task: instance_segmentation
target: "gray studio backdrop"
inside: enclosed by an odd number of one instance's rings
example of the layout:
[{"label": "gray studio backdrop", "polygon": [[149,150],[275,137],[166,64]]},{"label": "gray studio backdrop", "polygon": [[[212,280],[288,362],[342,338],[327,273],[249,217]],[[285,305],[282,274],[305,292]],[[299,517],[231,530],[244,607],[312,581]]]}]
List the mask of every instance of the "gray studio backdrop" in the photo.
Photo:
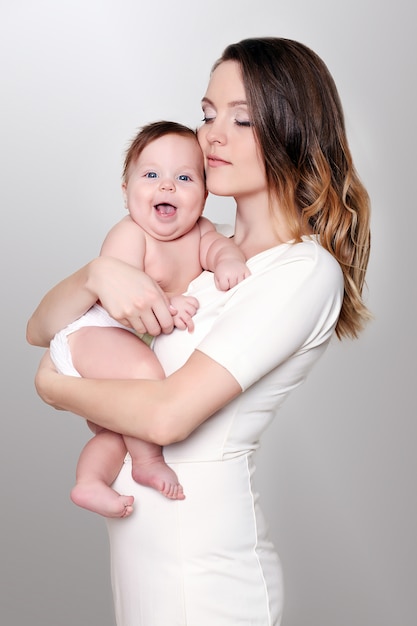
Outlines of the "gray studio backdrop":
[{"label": "gray studio backdrop", "polygon": [[[416,44],[413,2],[381,3],[377,0],[299,0],[190,1],[148,3],[137,0],[0,0],[1,152],[1,202],[2,376],[0,620],[4,626],[114,626],[110,588],[107,537],[103,520],[72,505],[69,498],[77,457],[89,434],[79,417],[57,412],[41,403],[34,390],[33,377],[41,350],[25,344],[25,322],[46,289],[96,255],[107,229],[124,214],[120,191],[120,175],[124,149],[140,124],[166,117],[196,126],[201,116],[199,104],[213,63],[227,43],[249,36],[278,35],[297,39],[316,49],[331,69],[342,97],[354,159],[373,200],[373,248],[366,298],[376,318],[358,342],[333,343],[305,386],[290,398],[266,436],[258,459],[258,481],[263,503],[284,566],[287,601],[284,626],[413,626],[416,612],[416,520],[415,277],[412,255],[415,233],[415,72]],[[206,215],[222,223],[233,220],[232,204],[210,197]]]}]

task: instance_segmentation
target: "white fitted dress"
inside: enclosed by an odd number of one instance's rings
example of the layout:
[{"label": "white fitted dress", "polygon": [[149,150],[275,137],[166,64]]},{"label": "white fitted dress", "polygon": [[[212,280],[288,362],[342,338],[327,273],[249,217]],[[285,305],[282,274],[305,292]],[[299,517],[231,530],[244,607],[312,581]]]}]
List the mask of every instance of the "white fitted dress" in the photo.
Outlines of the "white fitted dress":
[{"label": "white fitted dress", "polygon": [[195,333],[176,330],[170,335],[157,337],[154,349],[168,375],[182,365],[196,347],[225,367],[240,383],[243,393],[202,425],[184,441],[164,448],[165,459],[175,469],[186,494],[185,501],[170,501],[152,489],[137,485],[131,478],[131,464],[127,458],[114,486],[120,493],[135,495],[135,511],[129,518],[108,520],[115,610],[118,626],[278,626],[281,622],[283,599],[282,574],[278,557],[268,537],[267,529],[252,482],[254,469],[252,457],[262,433],[271,421],[288,393],[302,382],[310,369],[324,351],[333,333],[343,299],[343,279],[339,264],[312,238],[305,238],[301,243],[281,245],[261,253],[247,262],[253,275],[228,292],[216,290],[211,272],[205,272],[191,283],[188,293],[198,298],[201,306],[195,317]]}]

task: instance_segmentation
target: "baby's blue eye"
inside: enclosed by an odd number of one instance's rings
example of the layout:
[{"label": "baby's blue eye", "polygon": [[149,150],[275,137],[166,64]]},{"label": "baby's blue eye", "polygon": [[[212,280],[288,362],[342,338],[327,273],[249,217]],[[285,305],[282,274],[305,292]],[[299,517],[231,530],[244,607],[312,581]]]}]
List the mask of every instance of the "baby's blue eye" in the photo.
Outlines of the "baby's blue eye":
[{"label": "baby's blue eye", "polygon": [[150,178],[157,178],[157,176],[156,172],[147,172],[145,176],[145,177]]},{"label": "baby's blue eye", "polygon": [[190,177],[191,176],[185,175],[180,175],[179,174],[178,179],[182,181],[187,181],[191,180]]}]

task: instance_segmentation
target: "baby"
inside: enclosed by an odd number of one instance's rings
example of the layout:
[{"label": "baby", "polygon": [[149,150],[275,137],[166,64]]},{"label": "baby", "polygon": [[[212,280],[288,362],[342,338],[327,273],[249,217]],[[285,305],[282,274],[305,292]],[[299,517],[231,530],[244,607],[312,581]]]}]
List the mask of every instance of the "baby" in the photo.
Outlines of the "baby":
[{"label": "baby", "polygon": [[[169,297],[175,325],[178,329],[193,331],[192,317],[199,307],[196,298],[181,295],[186,291],[190,282],[204,270],[213,271],[218,289],[227,290],[250,275],[243,255],[233,242],[218,233],[212,223],[202,216],[207,193],[205,183],[203,156],[195,132],[191,129],[175,122],[161,121],[144,126],[133,140],[126,154],[123,174],[122,191],[129,214],[112,228],[105,239],[100,254],[118,258],[144,271],[154,279]],[[137,482],[155,489],[170,499],[184,499],[185,495],[174,471],[165,463],[161,446],[116,433],[89,424],[95,435],[82,450],[77,466],[76,483],[71,492],[71,498],[78,505],[108,517],[127,517],[133,510],[133,496],[118,494],[111,486],[119,471],[127,450],[132,458],[132,475]],[[93,378],[136,378],[159,379],[166,375],[145,337],[139,338],[133,331],[114,320],[98,303],[81,318],[58,333],[51,343],[51,356],[58,370],[63,374]]]}]

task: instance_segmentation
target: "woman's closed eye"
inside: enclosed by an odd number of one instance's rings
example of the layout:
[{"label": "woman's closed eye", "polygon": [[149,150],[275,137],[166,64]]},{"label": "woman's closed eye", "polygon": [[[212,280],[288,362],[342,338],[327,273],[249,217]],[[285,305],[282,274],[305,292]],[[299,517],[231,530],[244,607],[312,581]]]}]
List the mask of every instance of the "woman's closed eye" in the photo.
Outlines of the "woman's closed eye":
[{"label": "woman's closed eye", "polygon": [[253,126],[253,123],[249,120],[241,120],[235,119],[235,123],[237,126],[244,127],[249,127]]},{"label": "woman's closed eye", "polygon": [[212,106],[208,106],[209,103],[204,103],[204,105],[202,109],[203,117],[202,122],[207,124],[208,123],[212,122],[216,117],[216,109]]}]

